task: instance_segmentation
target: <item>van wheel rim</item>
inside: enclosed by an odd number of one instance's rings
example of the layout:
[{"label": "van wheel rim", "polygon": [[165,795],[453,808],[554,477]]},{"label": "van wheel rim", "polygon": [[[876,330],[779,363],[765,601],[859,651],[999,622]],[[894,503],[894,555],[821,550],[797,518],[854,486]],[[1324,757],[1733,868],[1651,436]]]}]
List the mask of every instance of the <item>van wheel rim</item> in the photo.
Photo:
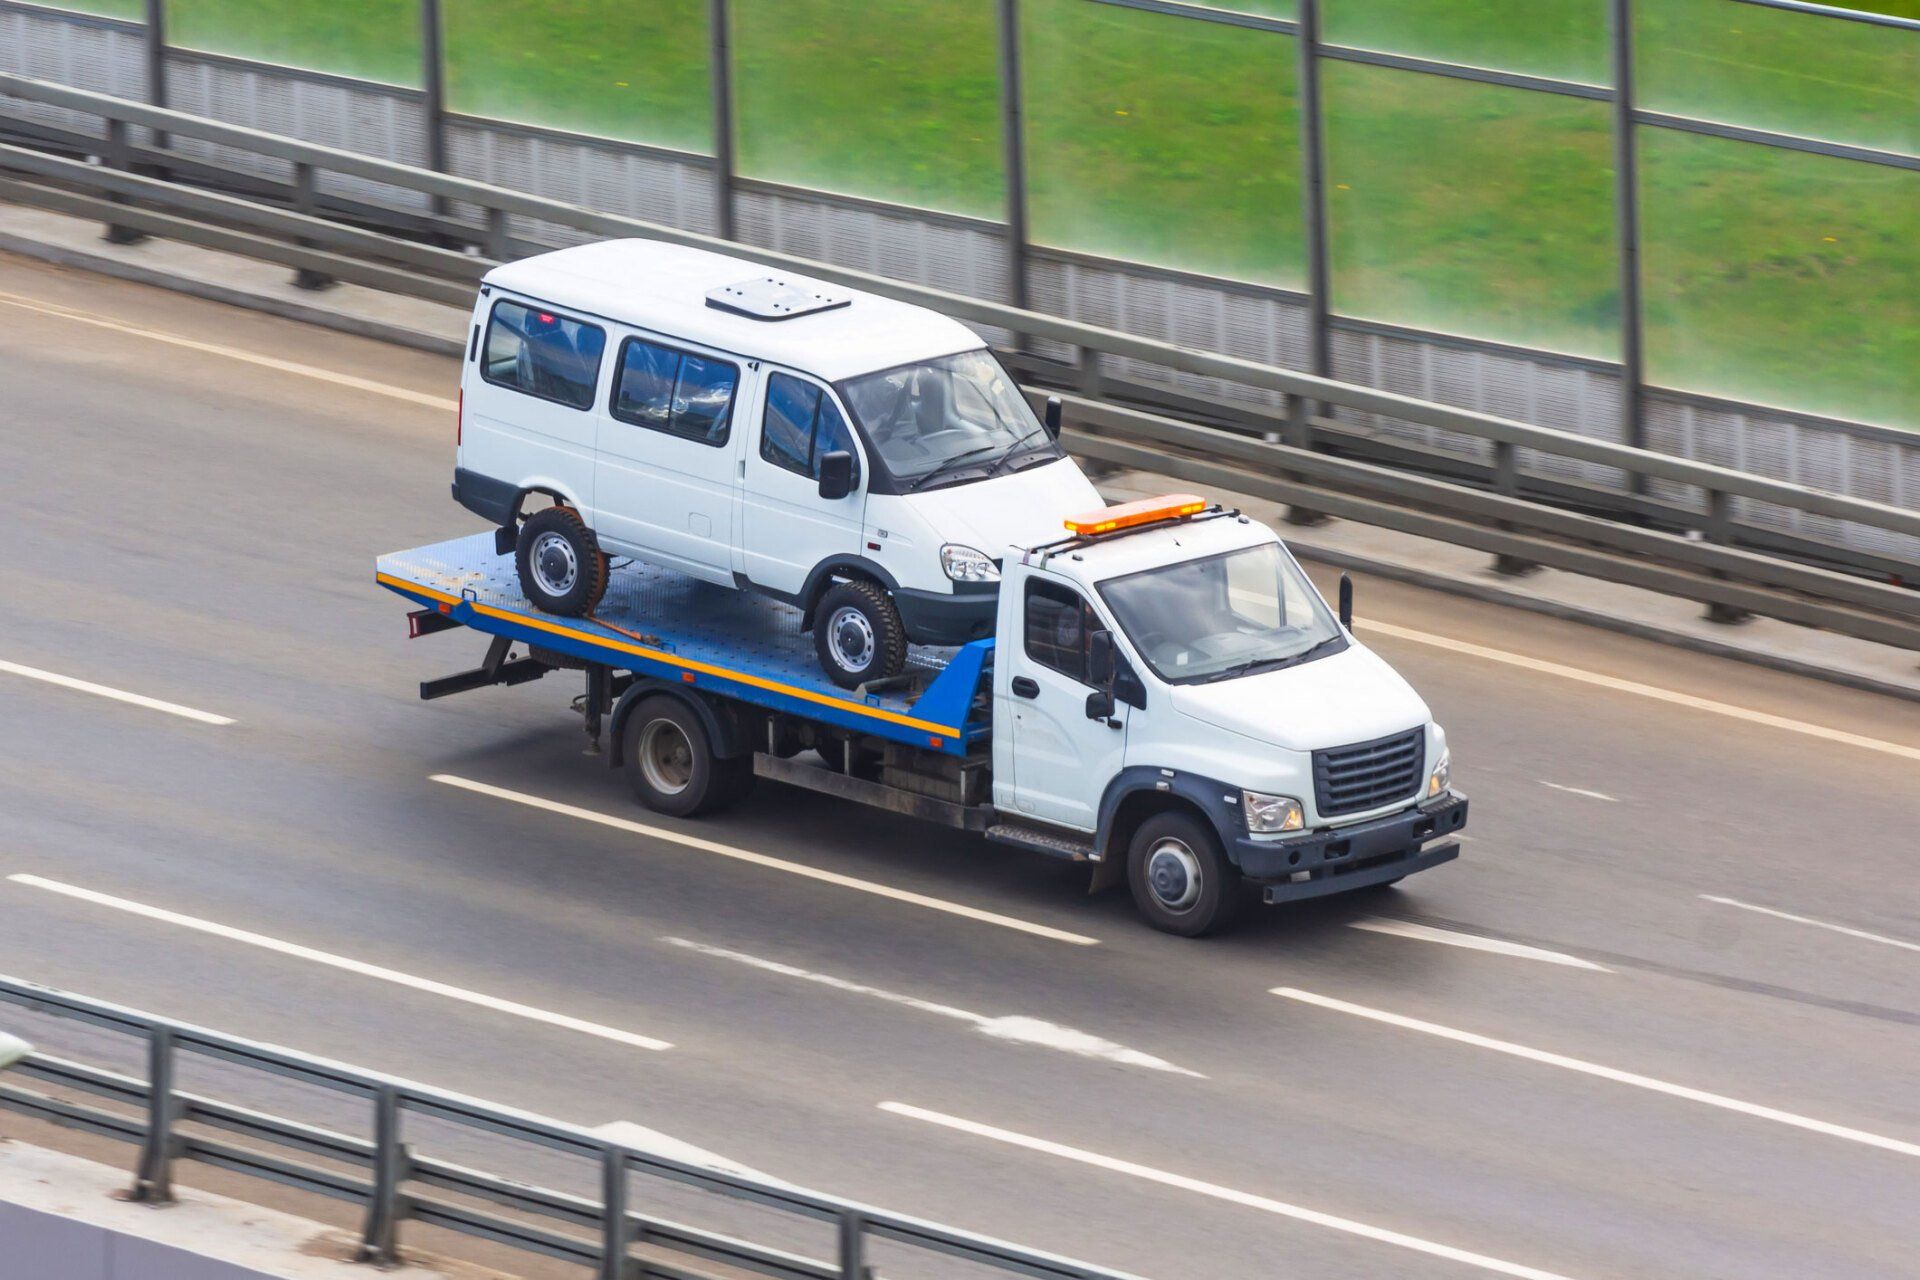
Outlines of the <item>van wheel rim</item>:
[{"label": "van wheel rim", "polygon": [[1200,862],[1190,847],[1180,840],[1169,838],[1157,843],[1148,855],[1146,866],[1146,880],[1149,890],[1157,902],[1169,911],[1183,912],[1191,908],[1199,899],[1204,887],[1204,877]]},{"label": "van wheel rim", "polygon": [[564,596],[572,590],[578,578],[579,564],[574,547],[567,538],[557,532],[544,532],[537,536],[530,550],[529,561],[537,586],[552,596]]},{"label": "van wheel rim", "polygon": [[875,652],[875,638],[871,622],[860,609],[844,605],[832,614],[828,623],[828,636],[832,653],[841,667],[850,673],[864,671],[872,664]]},{"label": "van wheel rim", "polygon": [[638,746],[638,755],[643,774],[652,790],[664,795],[678,795],[690,786],[693,770],[693,747],[681,727],[667,719],[657,719],[647,723],[643,728]]}]

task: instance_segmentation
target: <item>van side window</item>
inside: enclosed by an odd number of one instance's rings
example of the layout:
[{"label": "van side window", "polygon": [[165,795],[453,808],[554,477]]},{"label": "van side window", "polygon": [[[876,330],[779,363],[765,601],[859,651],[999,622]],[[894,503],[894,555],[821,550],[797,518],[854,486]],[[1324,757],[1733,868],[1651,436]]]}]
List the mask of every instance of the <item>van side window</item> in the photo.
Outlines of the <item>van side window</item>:
[{"label": "van side window", "polygon": [[486,381],[579,409],[591,407],[606,335],[602,329],[575,319],[503,299],[495,304],[488,323],[481,373]]},{"label": "van side window", "polygon": [[640,338],[627,338],[623,344],[610,412],[616,419],[716,447],[726,444],[730,431],[730,411],[738,379],[738,367],[720,359],[676,350]]},{"label": "van side window", "polygon": [[[816,385],[777,371],[769,379],[759,452],[766,461],[809,478],[818,479],[821,456],[839,449],[858,456],[852,442],[852,434],[833,399]],[[859,480],[856,463],[855,486]]]},{"label": "van side window", "polygon": [[1087,645],[1087,637],[1097,626],[1088,606],[1078,594],[1070,589],[1031,578],[1027,585],[1025,599],[1025,649],[1029,658],[1077,681],[1090,684]]}]

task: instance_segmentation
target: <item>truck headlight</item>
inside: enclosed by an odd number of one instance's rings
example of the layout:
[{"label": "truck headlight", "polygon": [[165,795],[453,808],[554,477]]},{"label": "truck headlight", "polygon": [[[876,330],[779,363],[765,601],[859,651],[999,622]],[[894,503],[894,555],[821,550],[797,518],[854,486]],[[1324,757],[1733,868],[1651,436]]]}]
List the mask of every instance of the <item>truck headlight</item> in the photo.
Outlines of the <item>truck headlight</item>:
[{"label": "truck headlight", "polygon": [[948,578],[956,582],[997,582],[1001,576],[1000,571],[991,558],[974,548],[959,544],[944,544],[940,550],[940,559],[943,570]]},{"label": "truck headlight", "polygon": [[1300,803],[1296,798],[1243,791],[1242,796],[1243,809],[1249,833],[1274,833],[1300,830],[1303,826],[1303,811]]},{"label": "truck headlight", "polygon": [[1430,776],[1427,789],[1427,797],[1436,797],[1447,791],[1450,785],[1450,750],[1444,751]]}]

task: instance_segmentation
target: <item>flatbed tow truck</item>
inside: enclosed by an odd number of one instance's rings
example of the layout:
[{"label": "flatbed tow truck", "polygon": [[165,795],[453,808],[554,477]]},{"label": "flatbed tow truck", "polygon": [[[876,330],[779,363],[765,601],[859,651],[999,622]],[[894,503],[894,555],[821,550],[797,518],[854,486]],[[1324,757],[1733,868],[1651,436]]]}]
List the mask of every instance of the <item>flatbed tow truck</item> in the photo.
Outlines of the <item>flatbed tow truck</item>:
[{"label": "flatbed tow truck", "polygon": [[726,808],[764,777],[1093,867],[1095,888],[1126,881],[1143,916],[1155,927],[1189,937],[1225,929],[1250,893],[1274,904],[1389,884],[1457,857],[1468,801],[1452,788],[1445,736],[1413,689],[1351,634],[1348,582],[1336,617],[1269,528],[1191,495],[1172,495],[1068,520],[1066,538],[1004,555],[995,636],[948,650],[917,650],[902,675],[847,691],[823,675],[798,608],[635,562],[614,569],[606,595],[591,618],[549,616],[528,602],[492,531],[379,557],[376,581],[412,602],[411,637],[464,628],[490,637],[481,666],[420,685],[429,699],[579,670],[586,731],[649,809],[680,817]]}]

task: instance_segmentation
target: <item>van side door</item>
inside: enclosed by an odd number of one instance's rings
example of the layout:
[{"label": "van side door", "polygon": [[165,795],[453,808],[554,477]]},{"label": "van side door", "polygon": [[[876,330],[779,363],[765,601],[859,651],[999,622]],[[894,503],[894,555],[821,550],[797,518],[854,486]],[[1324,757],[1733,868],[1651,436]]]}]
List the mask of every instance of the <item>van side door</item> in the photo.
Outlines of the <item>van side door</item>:
[{"label": "van side door", "polygon": [[738,500],[733,429],[745,369],[739,360],[675,341],[630,332],[620,338],[606,408],[599,418],[596,483],[597,528],[611,549],[730,586]]},{"label": "van side door", "polygon": [[[741,561],[744,574],[757,586],[787,596],[798,595],[814,567],[831,555],[861,554],[868,468],[860,446],[833,391],[818,380],[765,365],[763,401],[753,427],[753,439],[743,458],[744,491],[742,496]],[[852,454],[854,483],[850,492],[834,499],[820,496],[821,460],[832,451]]]},{"label": "van side door", "polygon": [[471,376],[463,378],[463,413],[458,466],[516,488],[535,487],[560,491],[594,525],[596,420],[595,403],[607,334],[600,325],[553,310],[541,302],[500,296],[486,309]]}]

